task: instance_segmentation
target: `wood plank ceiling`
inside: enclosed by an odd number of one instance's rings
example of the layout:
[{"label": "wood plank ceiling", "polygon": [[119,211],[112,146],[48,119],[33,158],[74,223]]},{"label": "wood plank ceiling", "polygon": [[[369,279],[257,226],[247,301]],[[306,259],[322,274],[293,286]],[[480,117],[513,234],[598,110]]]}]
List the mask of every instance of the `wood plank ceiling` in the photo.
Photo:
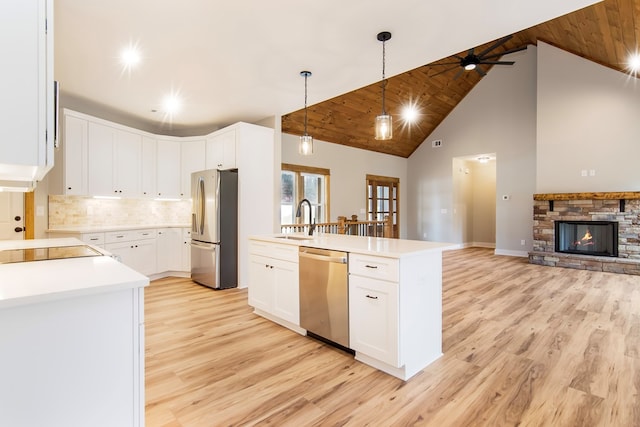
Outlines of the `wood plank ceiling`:
[{"label": "wood plank ceiling", "polygon": [[[386,92],[386,109],[394,118],[393,141],[376,141],[373,136],[373,125],[375,116],[381,113],[381,88],[379,82],[308,107],[308,133],[318,140],[404,157],[409,157],[440,123],[473,88],[482,77],[477,72],[466,72],[454,79],[459,69],[454,69],[441,73],[447,66],[437,64],[456,61],[456,57],[452,56],[387,79]],[[640,38],[640,0],[605,0],[599,3],[516,33],[503,46],[491,52],[497,53],[531,44],[536,45],[539,40],[592,61],[625,73],[628,53],[637,49],[637,42]],[[282,130],[286,133],[297,135],[303,134],[304,111],[302,109],[282,116]],[[412,102],[420,112],[420,119],[409,128],[400,120],[402,109],[408,102]],[[474,48],[476,53],[492,45],[493,41]],[[456,55],[463,57],[467,55],[465,51]]]}]

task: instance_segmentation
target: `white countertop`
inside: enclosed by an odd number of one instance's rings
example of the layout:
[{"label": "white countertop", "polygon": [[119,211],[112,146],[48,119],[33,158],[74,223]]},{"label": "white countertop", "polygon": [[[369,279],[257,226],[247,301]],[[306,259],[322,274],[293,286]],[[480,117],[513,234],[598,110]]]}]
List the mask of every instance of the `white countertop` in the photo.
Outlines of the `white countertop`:
[{"label": "white countertop", "polygon": [[162,224],[146,225],[142,224],[140,225],[124,225],[118,226],[114,225],[102,226],[62,226],[46,230],[47,233],[92,233],[116,231],[134,230],[143,229],[175,228],[191,228],[191,224]]},{"label": "white countertop", "polygon": [[[0,308],[4,308],[90,294],[142,287],[149,285],[149,279],[109,256],[96,256],[92,257],[0,264]],[[86,245],[79,240],[72,238],[45,239],[10,241],[0,241],[0,250],[21,249],[62,246]]]},{"label": "white countertop", "polygon": [[[387,238],[358,236],[334,234],[316,234],[309,236],[303,233],[293,233],[291,234],[253,235],[250,239],[275,243],[335,250],[363,254],[394,258],[398,258],[424,252],[441,251],[454,248],[454,244],[449,243]],[[289,236],[294,238],[283,238],[283,236]]]}]

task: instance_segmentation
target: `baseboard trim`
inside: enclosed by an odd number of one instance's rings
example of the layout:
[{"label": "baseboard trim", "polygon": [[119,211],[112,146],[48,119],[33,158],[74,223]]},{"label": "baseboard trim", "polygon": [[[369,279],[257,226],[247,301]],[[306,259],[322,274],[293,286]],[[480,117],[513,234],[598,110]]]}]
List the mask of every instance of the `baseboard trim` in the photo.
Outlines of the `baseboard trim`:
[{"label": "baseboard trim", "polygon": [[529,254],[527,251],[518,251],[508,250],[496,249],[494,252],[495,255],[499,255],[517,257],[521,257],[528,258]]}]

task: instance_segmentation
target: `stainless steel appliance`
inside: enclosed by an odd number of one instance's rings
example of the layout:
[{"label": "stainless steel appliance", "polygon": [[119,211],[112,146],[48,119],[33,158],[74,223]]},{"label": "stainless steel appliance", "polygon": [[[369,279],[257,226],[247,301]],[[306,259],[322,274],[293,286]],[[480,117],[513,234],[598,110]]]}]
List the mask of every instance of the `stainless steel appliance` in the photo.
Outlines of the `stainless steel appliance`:
[{"label": "stainless steel appliance", "polygon": [[191,277],[193,281],[215,289],[222,289],[236,287],[238,264],[237,260],[238,186],[238,170],[229,170],[221,171],[214,169],[191,173],[191,190],[193,203],[192,218],[191,249]]},{"label": "stainless steel appliance", "polygon": [[349,347],[348,294],[348,253],[337,251],[305,247],[300,247],[299,252],[300,319],[300,326],[313,335],[326,339],[347,348]]}]

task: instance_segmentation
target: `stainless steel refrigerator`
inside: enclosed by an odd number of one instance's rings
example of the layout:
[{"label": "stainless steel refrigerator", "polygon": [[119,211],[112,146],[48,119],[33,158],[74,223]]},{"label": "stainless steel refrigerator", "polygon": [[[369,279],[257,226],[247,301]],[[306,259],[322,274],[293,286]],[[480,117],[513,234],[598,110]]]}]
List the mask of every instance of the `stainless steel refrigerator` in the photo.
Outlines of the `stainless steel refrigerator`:
[{"label": "stainless steel refrigerator", "polygon": [[237,170],[227,170],[221,171],[213,169],[191,173],[191,190],[193,203],[192,216],[191,251],[191,279],[200,284],[216,289],[223,289],[237,287],[238,265],[237,253],[238,219],[238,175]]}]

